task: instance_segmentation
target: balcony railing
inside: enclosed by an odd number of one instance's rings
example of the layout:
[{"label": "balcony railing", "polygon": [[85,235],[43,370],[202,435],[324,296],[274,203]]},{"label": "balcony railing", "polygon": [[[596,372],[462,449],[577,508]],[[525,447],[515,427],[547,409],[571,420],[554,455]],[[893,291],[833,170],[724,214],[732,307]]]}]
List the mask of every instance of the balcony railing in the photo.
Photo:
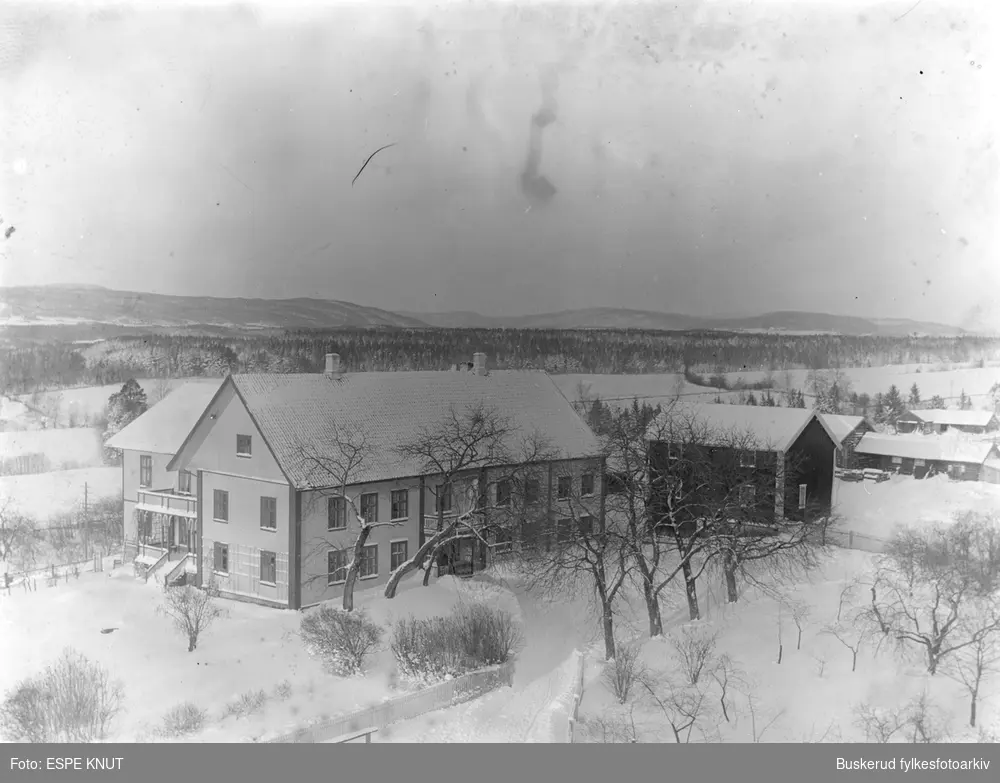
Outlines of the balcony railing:
[{"label": "balcony railing", "polygon": [[182,516],[193,518],[197,518],[197,500],[193,495],[173,489],[140,489],[137,494],[138,508],[142,510],[171,515]]}]

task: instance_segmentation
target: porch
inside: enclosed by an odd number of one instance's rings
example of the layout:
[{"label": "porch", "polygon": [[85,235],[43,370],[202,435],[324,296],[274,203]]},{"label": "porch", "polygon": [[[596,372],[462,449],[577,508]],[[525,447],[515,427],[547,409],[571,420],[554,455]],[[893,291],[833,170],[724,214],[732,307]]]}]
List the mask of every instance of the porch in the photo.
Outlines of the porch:
[{"label": "porch", "polygon": [[[493,558],[510,551],[512,545],[508,535],[505,541],[504,536],[494,533],[487,536],[488,544],[470,531],[463,532],[460,530],[455,538],[441,547],[435,564],[437,576],[452,575],[462,577],[469,577],[486,569]],[[438,533],[438,517],[434,515],[426,515],[424,519],[424,535],[428,538]],[[445,527],[455,518],[454,512],[444,515],[443,523]]]},{"label": "porch", "polygon": [[138,490],[135,510],[136,537],[130,544],[135,547],[135,555],[165,553],[168,560],[179,560],[196,551],[197,515],[197,500],[193,495],[173,489],[144,490]]}]

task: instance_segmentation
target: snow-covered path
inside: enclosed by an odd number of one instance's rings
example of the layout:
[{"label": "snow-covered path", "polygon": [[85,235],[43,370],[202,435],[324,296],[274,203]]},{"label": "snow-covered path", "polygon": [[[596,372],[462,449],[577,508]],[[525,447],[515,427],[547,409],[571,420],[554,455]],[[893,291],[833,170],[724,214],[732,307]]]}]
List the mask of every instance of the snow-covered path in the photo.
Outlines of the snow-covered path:
[{"label": "snow-covered path", "polygon": [[587,627],[564,602],[542,605],[519,589],[513,588],[522,613],[525,644],[518,657],[513,687],[500,689],[474,701],[430,713],[417,719],[388,727],[376,737],[376,741],[389,742],[452,743],[475,742],[503,743],[548,742],[548,726],[540,723],[539,718],[572,681],[573,669],[566,665],[575,648],[589,645],[580,630]]}]

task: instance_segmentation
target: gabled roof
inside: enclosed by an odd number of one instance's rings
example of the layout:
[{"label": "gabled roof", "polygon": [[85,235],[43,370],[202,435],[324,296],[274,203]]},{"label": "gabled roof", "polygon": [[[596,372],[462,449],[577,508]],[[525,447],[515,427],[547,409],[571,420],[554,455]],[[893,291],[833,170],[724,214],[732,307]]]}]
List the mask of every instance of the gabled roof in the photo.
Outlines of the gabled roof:
[{"label": "gabled roof", "polygon": [[820,414],[820,417],[837,438],[838,445],[858,427],[867,421],[863,416],[828,414]]},{"label": "gabled roof", "polygon": [[114,448],[172,455],[178,451],[187,436],[220,387],[221,381],[208,382],[189,382],[175,389],[107,441],[107,445]]},{"label": "gabled roof", "polygon": [[873,433],[865,433],[854,451],[864,454],[971,464],[982,464],[992,452],[994,445],[991,441],[984,441],[916,435],[888,435]]},{"label": "gabled roof", "polygon": [[960,426],[988,426],[996,414],[990,411],[932,409],[907,411],[909,415],[923,422],[930,424],[940,424]]},{"label": "gabled roof", "polygon": [[453,405],[459,412],[480,403],[510,420],[514,432],[507,446],[513,451],[536,430],[563,459],[600,456],[600,442],[545,372],[491,371],[487,375],[452,371],[413,372],[361,372],[332,377],[321,374],[242,374],[228,376],[284,473],[297,488],[328,486],[330,477],[316,468],[316,458],[338,456],[337,439],[363,432],[371,454],[351,477],[353,484],[412,477],[425,472],[420,460],[402,458],[397,449],[426,429],[434,430],[448,415]]},{"label": "gabled roof", "polygon": [[786,451],[814,419],[818,421],[834,443],[840,445],[840,440],[823,418],[813,410],[797,408],[719,404],[689,404],[685,403],[673,407],[662,415],[668,427],[671,420],[681,422],[695,421],[699,428],[704,428],[709,441],[714,439],[718,445],[731,444],[733,434],[752,440],[760,450]]}]

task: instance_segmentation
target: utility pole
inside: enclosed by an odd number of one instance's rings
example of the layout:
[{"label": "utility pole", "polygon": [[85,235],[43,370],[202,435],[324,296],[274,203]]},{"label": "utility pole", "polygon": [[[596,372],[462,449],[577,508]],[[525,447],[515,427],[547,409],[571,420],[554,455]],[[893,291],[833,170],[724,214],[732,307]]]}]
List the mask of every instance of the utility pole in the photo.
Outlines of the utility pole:
[{"label": "utility pole", "polygon": [[84,506],[85,544],[85,557],[89,559],[90,555],[90,548],[89,511],[89,486],[87,482],[85,482],[84,489]]}]

